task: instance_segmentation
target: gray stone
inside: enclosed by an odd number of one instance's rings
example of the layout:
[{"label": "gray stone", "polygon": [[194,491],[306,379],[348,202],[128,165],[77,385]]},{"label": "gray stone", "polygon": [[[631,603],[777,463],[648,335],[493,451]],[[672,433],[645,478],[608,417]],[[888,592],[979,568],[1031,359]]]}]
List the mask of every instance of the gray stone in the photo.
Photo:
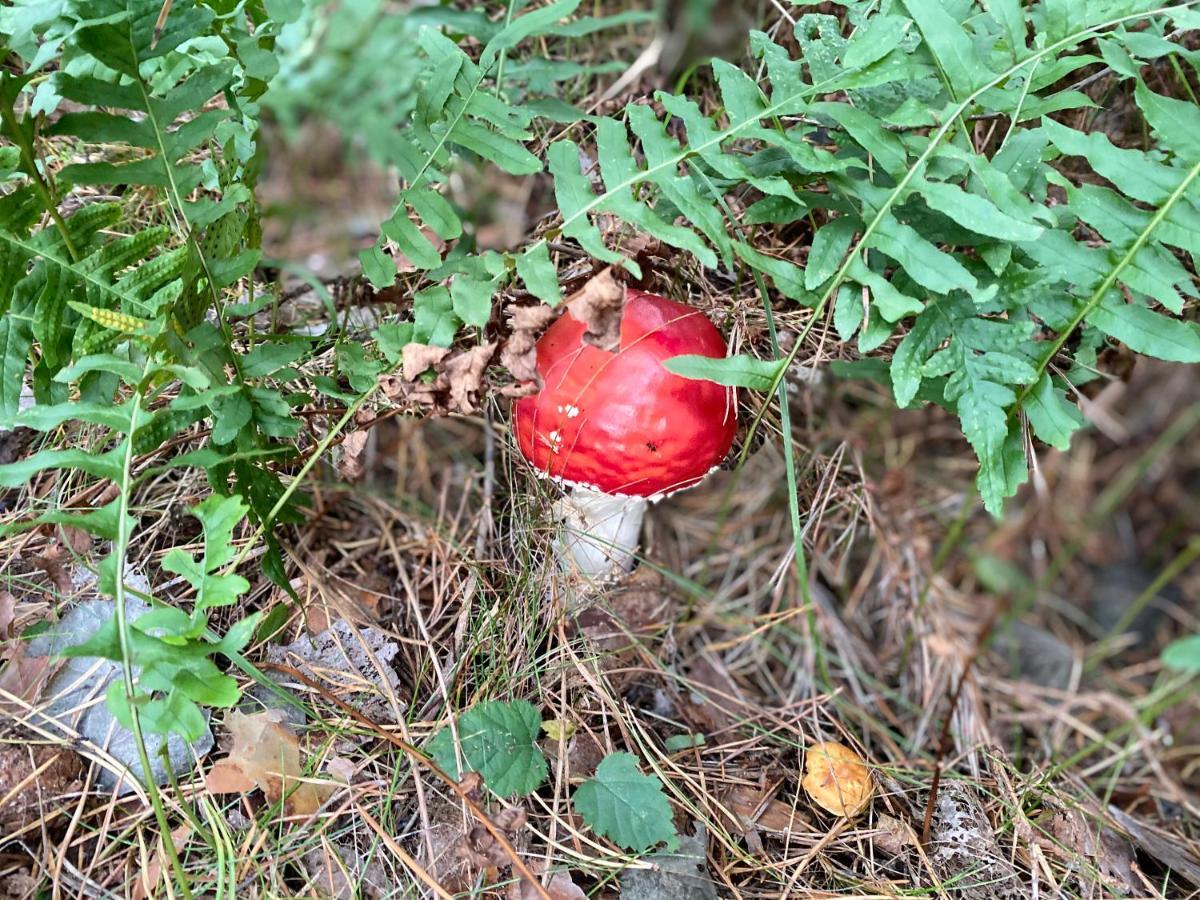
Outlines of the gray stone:
[{"label": "gray stone", "polygon": [[1070,687],[1075,661],[1075,651],[1052,633],[1018,620],[1012,622],[1010,627],[997,635],[994,644],[995,649],[1009,664],[1011,678],[1058,690],[1065,690]]},{"label": "gray stone", "polygon": [[651,864],[652,868],[631,868],[622,873],[620,880],[622,900],[715,900],[718,896],[715,884],[707,868],[707,835],[703,824],[697,824],[696,834],[689,836],[681,836],[678,850],[674,852],[661,852],[645,857],[642,862]]},{"label": "gray stone", "polygon": [[[110,684],[122,677],[120,663],[96,658],[69,658],[46,685],[44,704],[32,718],[35,723],[70,738],[72,732],[76,732],[127,768],[129,773],[121,777],[108,766],[99,767],[96,783],[106,790],[117,789],[119,796],[132,792],[131,776],[145,782],[134,735],[115,720],[103,698]],[[28,656],[51,656],[91,638],[115,614],[115,604],[108,600],[93,600],[76,605],[56,625],[31,641],[28,650]],[[167,784],[169,771],[177,775],[193,770],[197,759],[211,751],[215,740],[207,727],[200,739],[189,745],[180,735],[142,734],[150,761],[151,777],[155,784]],[[149,606],[128,595],[125,602],[128,618],[133,620],[149,610]],[[140,585],[127,573],[126,583],[140,590],[145,588],[144,579]],[[167,749],[170,769],[161,757],[164,742]]]},{"label": "gray stone", "polygon": [[[1101,632],[1105,634],[1118,628],[1128,616],[1132,606],[1157,577],[1157,571],[1137,563],[1120,562],[1097,568],[1094,572],[1091,605],[1092,614]],[[1125,625],[1123,631],[1132,632],[1140,644],[1153,641],[1160,626],[1167,618],[1166,612],[1171,606],[1184,606],[1182,591],[1175,583],[1167,583]]]}]

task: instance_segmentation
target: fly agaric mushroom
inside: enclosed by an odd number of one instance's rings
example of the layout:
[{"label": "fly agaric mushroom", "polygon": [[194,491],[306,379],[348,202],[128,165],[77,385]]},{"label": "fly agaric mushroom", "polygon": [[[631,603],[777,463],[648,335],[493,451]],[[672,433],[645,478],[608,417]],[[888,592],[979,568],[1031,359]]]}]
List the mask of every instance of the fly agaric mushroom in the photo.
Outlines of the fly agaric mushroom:
[{"label": "fly agaric mushroom", "polygon": [[562,541],[581,574],[594,580],[630,570],[647,503],[697,484],[724,460],[737,432],[734,390],[711,381],[684,378],[667,370],[662,362],[677,355],[726,356],[726,344],[719,331],[701,311],[662,297],[628,288],[621,320],[618,346],[609,351],[585,342],[586,325],[566,311],[543,335],[536,344],[537,370],[544,382],[540,391],[516,402],[513,428],[520,451],[542,477],[552,478],[571,490],[562,507],[567,531]]}]

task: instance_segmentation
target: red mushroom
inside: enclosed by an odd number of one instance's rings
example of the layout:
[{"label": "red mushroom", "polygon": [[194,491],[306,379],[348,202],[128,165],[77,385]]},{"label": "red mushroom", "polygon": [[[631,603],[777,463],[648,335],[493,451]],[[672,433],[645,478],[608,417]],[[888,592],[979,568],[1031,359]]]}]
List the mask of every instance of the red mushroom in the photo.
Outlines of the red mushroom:
[{"label": "red mushroom", "polygon": [[701,311],[659,296],[628,289],[621,323],[619,346],[611,352],[584,342],[585,324],[565,312],[537,342],[537,369],[544,382],[541,391],[516,402],[513,427],[520,451],[542,477],[550,477],[571,489],[565,508],[567,532],[564,542],[581,573],[592,579],[626,571],[631,567],[646,503],[697,484],[726,457],[737,431],[734,390],[711,381],[688,379],[669,372],[662,363],[677,355],[692,354],[718,358],[726,356],[725,340]]}]

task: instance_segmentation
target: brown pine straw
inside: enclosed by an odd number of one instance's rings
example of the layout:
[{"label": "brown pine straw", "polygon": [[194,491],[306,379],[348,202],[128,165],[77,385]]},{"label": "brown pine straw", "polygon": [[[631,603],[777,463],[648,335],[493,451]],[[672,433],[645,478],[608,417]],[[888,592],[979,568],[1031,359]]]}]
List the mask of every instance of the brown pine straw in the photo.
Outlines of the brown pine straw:
[{"label": "brown pine straw", "polygon": [[943,723],[937,744],[931,785],[924,814],[920,841],[921,847],[927,847],[930,841],[933,812],[937,802],[944,758],[950,749],[950,731],[955,711],[958,706],[963,686],[967,680],[976,661],[986,646],[1001,614],[1009,606],[1006,598],[1001,598],[995,603],[989,616],[980,628],[974,647],[961,672],[954,687]]},{"label": "brown pine straw", "polygon": [[[450,788],[511,860],[513,866],[535,891],[541,900],[554,900],[541,885],[539,879],[526,864],[503,832],[469,796],[456,780],[443,770],[426,755],[403,739],[389,732],[325,689],[321,685],[290,666],[272,663],[262,663],[261,667],[278,671],[298,681],[338,707],[341,711],[382,739],[387,741],[400,749],[413,760],[425,766]],[[415,874],[428,884],[420,871],[414,870]],[[367,823],[376,831],[380,830],[378,824]]]}]

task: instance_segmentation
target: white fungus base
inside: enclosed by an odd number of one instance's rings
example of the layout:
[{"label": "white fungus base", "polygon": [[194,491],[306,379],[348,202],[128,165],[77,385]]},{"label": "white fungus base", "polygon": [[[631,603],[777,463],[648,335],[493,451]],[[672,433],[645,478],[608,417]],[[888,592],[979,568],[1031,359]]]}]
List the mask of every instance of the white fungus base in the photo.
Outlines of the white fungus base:
[{"label": "white fungus base", "polygon": [[563,563],[589,580],[598,581],[624,574],[631,569],[638,545],[642,522],[648,503],[646,498],[605,494],[590,488],[576,485],[560,502],[559,508],[564,527],[560,538]]}]

